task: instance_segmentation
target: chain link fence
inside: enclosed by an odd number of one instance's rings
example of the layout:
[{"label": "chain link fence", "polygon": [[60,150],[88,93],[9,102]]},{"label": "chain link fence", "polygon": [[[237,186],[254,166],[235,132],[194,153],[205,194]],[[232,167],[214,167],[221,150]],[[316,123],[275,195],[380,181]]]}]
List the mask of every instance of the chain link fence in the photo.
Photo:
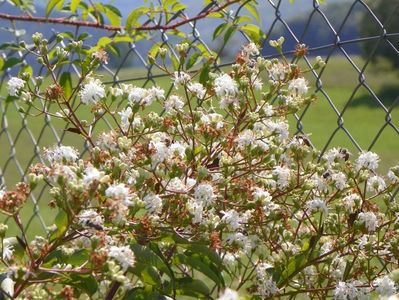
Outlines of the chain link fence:
[{"label": "chain link fence", "polygon": [[[324,69],[309,72],[308,79],[318,97],[317,102],[300,111],[291,122],[292,133],[313,133],[309,139],[323,152],[332,146],[341,145],[355,152],[362,150],[375,150],[389,164],[397,163],[396,155],[399,144],[398,100],[399,90],[394,84],[398,76],[390,67],[378,68],[372,63],[383,49],[399,61],[399,32],[390,25],[399,11],[399,1],[394,0],[389,16],[381,17],[366,1],[358,0],[341,1],[335,6],[321,5],[316,1],[298,1],[294,4],[288,4],[286,0],[275,1],[258,0],[259,12],[264,17],[262,29],[267,35],[262,54],[267,58],[279,57],[268,48],[267,40],[281,35],[286,38],[285,55],[291,58],[296,44],[307,43],[308,49],[304,67],[310,67],[315,55],[321,55],[327,63]],[[8,48],[0,48],[0,54],[6,65],[0,75],[0,186],[11,186],[18,181],[24,179],[30,164],[42,161],[41,155],[43,147],[61,143],[79,145],[78,138],[66,130],[68,126],[47,116],[31,117],[21,111],[18,102],[6,102],[6,85],[9,77],[18,73],[19,69],[33,64],[35,76],[45,71],[35,66],[32,55]],[[104,65],[99,73],[109,86],[124,83],[146,86],[164,81],[171,92],[172,82],[157,72],[147,60],[147,50],[157,41],[174,52],[173,44],[177,40],[167,31],[160,30],[151,34],[151,39],[134,43],[119,44],[120,57],[112,57],[110,65]],[[226,44],[211,40],[210,28],[215,29],[214,23],[204,19],[187,23],[183,28],[193,45],[201,45],[207,52],[215,51],[220,59],[214,66],[215,72],[229,64],[233,57],[231,53],[247,42],[248,38],[243,32],[239,32]],[[53,39],[58,32],[67,30],[77,37],[88,28],[47,24],[38,24],[6,20],[0,20],[3,42],[14,43],[30,39],[29,34],[33,24],[34,30],[42,32],[48,40]],[[52,220],[51,212],[47,206],[48,188],[44,186],[32,195],[31,204],[23,213],[25,226],[35,234],[40,234]],[[242,6],[234,6],[234,11],[224,10],[224,22],[230,22],[245,12]],[[373,25],[373,33],[368,35],[359,33],[360,20]],[[96,29],[91,32],[94,42],[97,37],[114,33]],[[179,17],[192,17],[190,9],[176,13],[170,22]],[[79,76],[79,70],[72,64],[64,67]],[[211,1],[202,11],[218,6],[217,1]],[[100,130],[112,125],[105,118]],[[367,53],[360,54],[365,42],[369,45]],[[143,24],[157,24],[156,20],[150,18]],[[0,6],[0,13],[8,5],[3,2]],[[341,13],[337,16],[336,12],[338,8]],[[353,37],[350,32],[358,32]],[[198,48],[192,47],[191,52]],[[80,143],[80,149],[85,149]]]}]

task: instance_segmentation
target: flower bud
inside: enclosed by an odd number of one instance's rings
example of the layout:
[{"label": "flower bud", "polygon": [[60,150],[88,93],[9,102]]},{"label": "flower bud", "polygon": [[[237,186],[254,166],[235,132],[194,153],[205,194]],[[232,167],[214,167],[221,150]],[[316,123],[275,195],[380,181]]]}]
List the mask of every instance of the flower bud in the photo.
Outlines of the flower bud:
[{"label": "flower bud", "polygon": [[37,32],[33,34],[32,37],[33,43],[37,46],[38,46],[43,38],[43,35],[41,33]]},{"label": "flower bud", "polygon": [[0,237],[3,238],[4,238],[6,233],[8,229],[8,225],[4,224],[5,223],[0,223]]}]

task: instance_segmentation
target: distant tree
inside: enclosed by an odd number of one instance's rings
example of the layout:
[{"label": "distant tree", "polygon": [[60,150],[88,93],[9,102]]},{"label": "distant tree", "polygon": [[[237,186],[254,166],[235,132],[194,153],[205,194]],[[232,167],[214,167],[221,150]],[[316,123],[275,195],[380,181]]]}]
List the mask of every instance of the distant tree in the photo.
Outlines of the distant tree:
[{"label": "distant tree", "polygon": [[[385,28],[387,33],[399,33],[399,19],[397,15],[399,12],[399,2],[390,0],[379,0],[375,1],[369,1],[373,11]],[[375,61],[381,57],[388,59],[392,64],[393,67],[399,67],[399,55],[388,42],[392,43],[397,50],[399,50],[399,37],[395,36],[387,37],[387,41],[381,41],[372,60]],[[363,36],[374,36],[382,34],[382,28],[378,23],[374,21],[371,15],[365,11],[360,22],[360,31]],[[363,55],[368,56],[375,47],[376,41],[374,40],[369,42],[365,42],[363,45]]]}]

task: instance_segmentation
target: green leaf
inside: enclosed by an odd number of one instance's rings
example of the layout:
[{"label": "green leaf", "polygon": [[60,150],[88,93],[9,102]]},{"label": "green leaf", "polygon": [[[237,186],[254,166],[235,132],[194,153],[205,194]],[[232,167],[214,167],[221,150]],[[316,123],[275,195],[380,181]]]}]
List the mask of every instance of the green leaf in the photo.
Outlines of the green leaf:
[{"label": "green leaf", "polygon": [[219,25],[218,25],[214,31],[213,34],[213,40],[215,40],[226,28],[227,27],[229,26],[229,23],[223,23]]},{"label": "green leaf", "polygon": [[173,257],[173,259],[175,264],[180,265],[184,264],[185,265],[190,266],[194,269],[202,273],[212,280],[213,281],[219,286],[223,286],[224,285],[223,278],[216,273],[211,267],[209,261],[210,260],[206,261],[204,256],[200,257],[196,256],[192,256],[184,254],[178,254]]},{"label": "green leaf", "polygon": [[201,71],[200,73],[199,82],[204,85],[206,85],[208,80],[209,80],[210,65],[209,64],[205,64],[205,65]]},{"label": "green leaf", "polygon": [[147,7],[140,7],[132,11],[131,12],[127,18],[126,21],[126,31],[131,31],[137,24],[138,26],[138,19],[142,16],[148,12],[149,12],[149,8]]},{"label": "green leaf", "polygon": [[197,52],[195,52],[188,60],[186,64],[186,69],[188,70],[194,66],[201,58],[201,54]]},{"label": "green leaf", "polygon": [[136,244],[132,244],[131,247],[132,251],[133,251],[138,262],[143,264],[146,265],[152,266],[166,274],[170,277],[172,277],[173,276],[169,268],[162,259],[149,248],[147,247]]},{"label": "green leaf", "polygon": [[125,300],[150,300],[155,299],[153,300],[163,299],[162,295],[158,292],[156,291],[149,291],[142,287],[139,287],[132,289],[127,292],[122,299]]},{"label": "green leaf", "polygon": [[86,249],[82,249],[75,251],[73,254],[67,257],[66,263],[75,266],[80,266],[89,260],[90,256],[89,255],[89,251]]},{"label": "green leaf", "polygon": [[154,57],[155,59],[158,54],[159,50],[162,44],[158,42],[159,43],[155,43],[148,52],[148,55],[153,57],[153,59]]},{"label": "green leaf", "polygon": [[60,210],[57,215],[54,222],[57,228],[57,229],[50,234],[50,241],[52,241],[62,236],[63,236],[67,229],[68,223],[68,216],[64,210]]},{"label": "green leaf", "polygon": [[233,25],[234,26],[229,27],[226,32],[224,36],[224,43],[227,44],[227,43],[233,35],[237,29],[237,27]]},{"label": "green leaf", "polygon": [[30,65],[26,64],[28,65],[24,65],[21,69],[19,73],[21,76],[23,73],[27,73],[32,76],[33,74],[33,69]]},{"label": "green leaf", "polygon": [[69,99],[72,93],[72,81],[70,72],[63,72],[60,78],[60,85],[62,86],[64,93],[66,99]]},{"label": "green leaf", "polygon": [[257,9],[257,6],[251,3],[246,3],[248,4],[244,5],[245,9],[255,18],[258,23],[261,23],[261,19],[259,13]]},{"label": "green leaf", "polygon": [[1,56],[0,58],[0,70],[2,70],[4,66],[4,62],[5,63],[3,58]]},{"label": "green leaf", "polygon": [[109,20],[112,26],[119,26],[121,23],[121,18],[122,16],[119,10],[115,7],[111,5],[107,4],[108,5],[104,5],[105,9],[105,13]]},{"label": "green leaf", "polygon": [[66,283],[71,285],[86,292],[89,296],[91,296],[96,293],[98,289],[98,285],[97,281],[92,275],[88,274],[76,274],[76,273],[70,275],[71,279],[66,282]]},{"label": "green leaf", "polygon": [[6,69],[14,66],[22,62],[23,61],[19,58],[13,57],[9,57],[11,58],[8,58],[5,62],[3,66],[3,70],[7,70]]},{"label": "green leaf", "polygon": [[103,48],[112,42],[112,39],[109,37],[102,37],[98,40],[97,44],[97,47],[102,48]]},{"label": "green leaf", "polygon": [[177,280],[178,287],[176,291],[178,296],[179,295],[185,295],[195,297],[205,296],[209,296],[210,292],[210,290],[204,282],[200,280],[190,278],[186,277],[188,278],[182,278]]},{"label": "green leaf", "polygon": [[70,7],[70,11],[74,13],[74,11],[75,13],[79,5],[81,0],[71,0]]},{"label": "green leaf", "polygon": [[175,3],[172,7],[172,12],[177,12],[183,10],[185,10],[187,7],[187,5],[180,3]]},{"label": "green leaf", "polygon": [[161,280],[160,276],[156,270],[153,266],[141,263],[135,263],[135,265],[133,269],[133,273],[140,278],[140,279],[145,285],[156,286],[160,286],[161,284]]},{"label": "green leaf", "polygon": [[248,35],[253,42],[260,42],[261,39],[263,39],[263,33],[261,29],[256,25],[252,24],[246,24],[241,27],[241,30]]},{"label": "green leaf", "polygon": [[64,3],[64,0],[50,0],[47,5],[45,13],[46,17],[48,17],[54,8],[57,6],[57,8],[59,11],[62,7]]}]

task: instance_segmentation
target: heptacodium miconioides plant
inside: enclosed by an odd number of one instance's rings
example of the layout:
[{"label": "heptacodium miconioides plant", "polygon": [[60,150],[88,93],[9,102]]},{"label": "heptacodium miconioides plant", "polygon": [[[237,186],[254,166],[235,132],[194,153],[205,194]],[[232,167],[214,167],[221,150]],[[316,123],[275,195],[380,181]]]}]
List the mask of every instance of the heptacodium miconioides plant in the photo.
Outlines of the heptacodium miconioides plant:
[{"label": "heptacodium miconioides plant", "polygon": [[[392,167],[385,177],[376,174],[380,158],[372,152],[364,152],[352,160],[346,149],[333,148],[322,155],[312,147],[306,135],[290,135],[286,117],[314,100],[302,71],[297,64],[304,52],[304,46],[297,47],[297,58],[291,64],[286,58],[267,60],[261,57],[257,46],[252,43],[243,46],[232,67],[216,74],[210,71],[211,60],[195,73],[184,70],[189,45],[184,43],[175,46],[180,56],[174,63],[175,68],[172,72],[167,62],[169,50],[160,47],[156,57],[149,57],[152,63],[170,75],[175,87],[169,94],[157,85],[146,88],[125,84],[106,88],[95,71],[99,64],[107,61],[106,52],[99,50],[93,53],[84,50],[79,43],[73,42],[49,55],[49,45],[38,34],[33,37],[36,48],[33,52],[48,70],[53,82],[45,87],[33,85],[26,74],[8,80],[9,95],[50,116],[66,119],[91,147],[83,159],[75,148],[66,145],[44,149],[47,163],[31,166],[28,183],[19,183],[14,190],[0,191],[0,207],[3,213],[12,217],[21,228],[19,212],[33,188],[43,182],[51,187],[51,206],[57,215],[48,235],[29,240],[22,234],[17,239],[7,236],[7,226],[1,226],[3,280],[1,286],[5,294],[23,299],[157,299],[176,299],[183,295],[208,299],[262,299],[278,297],[287,300],[304,294],[313,298],[362,299],[396,294],[398,278],[398,205],[390,195],[399,184],[399,167]],[[79,52],[81,75],[75,86],[64,76],[63,85],[56,75],[56,69],[71,51]],[[114,120],[115,129],[95,136],[91,127],[106,114]],[[93,118],[90,122],[79,119],[78,108],[82,106],[90,106]],[[60,108],[56,113],[36,105],[37,101],[50,102]],[[269,43],[281,52],[283,38]],[[325,63],[318,57],[312,68],[321,68]],[[78,96],[78,102],[69,101]]]}]

